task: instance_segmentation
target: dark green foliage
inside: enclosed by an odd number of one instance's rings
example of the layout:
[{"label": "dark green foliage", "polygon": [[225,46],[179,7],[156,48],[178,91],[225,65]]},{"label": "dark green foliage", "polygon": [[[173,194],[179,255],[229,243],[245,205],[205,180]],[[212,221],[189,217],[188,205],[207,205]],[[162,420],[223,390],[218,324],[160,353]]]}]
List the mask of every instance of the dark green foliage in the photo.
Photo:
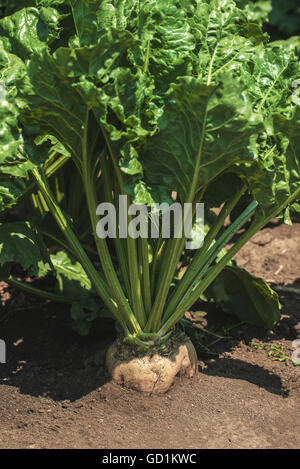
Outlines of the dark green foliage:
[{"label": "dark green foliage", "polygon": [[[245,242],[274,216],[283,215],[289,222],[289,206],[298,210],[300,166],[300,112],[294,84],[300,76],[300,67],[296,40],[287,44],[271,43],[261,28],[267,17],[276,25],[276,13],[284,6],[276,1],[270,14],[270,2],[238,2],[240,9],[230,0],[195,1],[161,0],[69,0],[37,0],[33,2],[2,2],[0,29],[0,209],[4,230],[8,230],[7,213],[13,218],[12,207],[20,213],[22,221],[36,219],[35,229],[48,248],[61,251],[48,262],[30,243],[29,235],[24,238],[30,249],[20,257],[6,234],[0,242],[2,255],[38,275],[39,261],[55,274],[60,294],[73,297],[72,317],[81,333],[87,333],[90,322],[97,314],[103,314],[103,304],[95,302],[96,294],[101,297],[106,307],[120,323],[127,337],[136,340],[156,339],[171,330],[197,298],[223,272],[210,289],[226,310],[231,304],[238,317],[248,311],[242,318],[271,328],[279,317],[279,304],[273,293],[262,281],[226,265]],[[117,203],[119,195],[129,194],[132,202],[150,204],[170,200],[173,191],[181,203],[205,201],[206,211],[225,203],[225,209],[212,222],[204,246],[190,259],[191,265],[181,280],[175,284],[178,262],[181,258],[184,240],[173,239],[163,243],[158,240],[100,240],[96,235],[96,205],[104,200]],[[250,228],[227,255],[223,249],[237,231],[248,222],[249,217],[254,217]],[[241,287],[238,292],[227,289],[233,276]],[[293,34],[297,32],[291,21],[279,23]],[[224,220],[233,210],[232,225],[224,230]],[[256,299],[249,309],[243,307],[249,295]]]}]

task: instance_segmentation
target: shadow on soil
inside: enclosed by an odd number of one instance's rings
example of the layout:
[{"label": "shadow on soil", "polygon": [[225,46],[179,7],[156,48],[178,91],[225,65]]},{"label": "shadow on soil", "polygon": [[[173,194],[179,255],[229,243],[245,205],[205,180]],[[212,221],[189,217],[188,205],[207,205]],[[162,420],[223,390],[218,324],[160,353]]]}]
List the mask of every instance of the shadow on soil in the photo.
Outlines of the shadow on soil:
[{"label": "shadow on soil", "polygon": [[213,364],[208,366],[208,368],[203,372],[208,375],[248,381],[249,382],[267,390],[268,392],[286,397],[289,395],[288,391],[283,388],[281,378],[277,375],[265,369],[260,366],[251,364],[239,359],[224,358],[217,361]]},{"label": "shadow on soil", "polygon": [[[204,327],[209,332],[202,335],[201,339],[202,345],[206,347],[206,350],[216,355],[212,358],[208,358],[205,352],[198,352],[199,358],[204,361],[206,367],[201,372],[211,376],[225,377],[233,379],[245,380],[265,389],[269,392],[280,395],[284,397],[288,397],[289,393],[283,385],[281,378],[273,372],[262,366],[248,362],[250,351],[239,351],[239,358],[221,357],[220,356],[231,351],[240,345],[241,341],[248,346],[254,341],[260,341],[265,344],[276,341],[288,340],[292,341],[299,338],[299,323],[300,317],[299,308],[300,296],[288,291],[284,292],[278,291],[282,308],[282,318],[273,331],[265,331],[264,329],[249,325],[239,323],[236,317],[229,315],[216,307],[213,303],[209,304],[200,302],[196,304],[194,310],[205,311],[205,315],[196,320],[196,323],[200,329]],[[295,289],[299,290],[300,282],[299,278],[292,285],[286,285],[287,289]],[[210,333],[221,335],[224,338],[220,340]],[[270,360],[266,355],[266,361]]]},{"label": "shadow on soil", "polygon": [[[105,358],[106,350],[116,334],[114,322],[108,319],[95,321],[89,337],[81,337],[72,331],[69,311],[66,307],[52,303],[37,303],[21,310],[11,311],[9,315],[2,314],[0,305],[0,337],[5,340],[7,347],[7,364],[0,364],[0,384],[18,387],[22,393],[34,396],[47,396],[57,401],[67,400],[74,401],[106,383],[109,379],[105,371]],[[2,312],[10,307],[9,302]]]},{"label": "shadow on soil", "polygon": [[[0,337],[7,342],[7,365],[0,365],[0,384],[18,387],[22,393],[34,396],[46,396],[58,401],[75,401],[109,381],[105,368],[105,354],[109,345],[116,335],[114,321],[106,319],[96,320],[88,337],[79,337],[71,328],[70,314],[66,307],[26,297],[25,306],[19,307],[9,299],[5,307],[0,308]],[[284,388],[280,377],[261,366],[247,362],[242,353],[236,358],[218,358],[223,352],[229,352],[242,341],[248,345],[253,338],[267,342],[271,340],[290,339],[296,338],[294,327],[296,321],[292,313],[296,303],[295,297],[287,294],[280,297],[284,305],[285,316],[271,333],[251,326],[243,325],[232,330],[227,338],[218,341],[206,334],[202,336],[205,345],[216,354],[216,359],[212,360],[206,357],[198,357],[206,363],[204,373],[208,375],[248,381],[265,389],[269,392],[287,397],[289,393]],[[222,331],[238,321],[211,305],[199,303],[198,306],[206,309],[206,321],[205,326],[206,330]],[[24,305],[24,298],[20,298],[20,303]],[[17,294],[14,290],[12,298]]]}]

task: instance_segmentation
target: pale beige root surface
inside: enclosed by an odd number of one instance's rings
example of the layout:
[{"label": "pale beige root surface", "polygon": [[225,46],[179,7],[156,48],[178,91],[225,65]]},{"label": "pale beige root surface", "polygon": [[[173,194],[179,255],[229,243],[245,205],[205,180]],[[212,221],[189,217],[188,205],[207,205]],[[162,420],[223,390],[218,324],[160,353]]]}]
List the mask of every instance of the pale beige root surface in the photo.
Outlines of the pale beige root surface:
[{"label": "pale beige root surface", "polygon": [[125,347],[120,347],[119,342],[115,341],[108,349],[106,357],[106,366],[113,380],[118,383],[132,389],[153,394],[161,394],[167,392],[173,383],[177,375],[191,378],[197,373],[197,355],[193,345],[189,339],[185,338],[182,342],[168,345],[168,353],[161,354],[157,353],[151,356],[146,354],[138,357],[132,352],[130,346]]}]

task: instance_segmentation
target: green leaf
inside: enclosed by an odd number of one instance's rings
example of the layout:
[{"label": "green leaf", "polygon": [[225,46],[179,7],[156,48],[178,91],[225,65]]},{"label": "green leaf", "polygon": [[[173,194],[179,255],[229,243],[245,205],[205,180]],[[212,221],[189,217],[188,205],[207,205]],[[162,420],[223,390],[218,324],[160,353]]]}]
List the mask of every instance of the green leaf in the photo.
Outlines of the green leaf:
[{"label": "green leaf", "polygon": [[53,265],[56,272],[56,275],[60,285],[60,291],[67,294],[66,289],[68,289],[68,291],[72,290],[73,295],[77,296],[81,296],[81,290],[90,291],[92,287],[91,282],[80,263],[73,259],[69,254],[64,251],[60,251],[56,254],[50,256]]},{"label": "green leaf", "polygon": [[61,294],[74,300],[71,309],[72,328],[80,335],[88,335],[92,324],[92,321],[99,317],[107,317],[112,318],[112,316],[97,296],[92,288],[91,282],[80,263],[65,251],[60,251],[56,254],[50,256],[51,261],[57,281],[57,285],[56,290]]},{"label": "green leaf", "polygon": [[298,0],[277,0],[272,2],[272,9],[269,15],[269,19],[271,24],[279,29],[283,33],[289,36],[300,32],[299,4]]},{"label": "green leaf", "polygon": [[19,128],[18,123],[18,111],[17,107],[8,101],[8,97],[6,88],[4,83],[2,81],[0,84],[0,165],[6,163],[9,158],[16,154],[22,143],[22,139]]},{"label": "green leaf", "polygon": [[40,9],[32,8],[26,8],[15,13],[0,20],[0,43],[6,51],[12,53],[25,60],[34,52],[41,50],[55,39],[59,37],[59,16],[57,10],[50,8],[41,7]]},{"label": "green leaf", "polygon": [[101,29],[106,29],[106,27],[110,26],[115,15],[115,9],[111,1],[103,0],[70,0],[75,25],[80,45],[82,46],[89,45],[93,45],[97,43],[99,35]]},{"label": "green leaf", "polygon": [[273,28],[268,29],[273,36],[278,37],[280,34],[286,37],[300,32],[299,4],[298,0],[236,0],[237,6],[245,11],[250,21],[254,21],[256,22],[270,24]]},{"label": "green leaf", "polygon": [[[35,54],[29,64],[28,73],[31,88],[30,95],[26,89],[26,96],[29,105],[22,114],[22,121],[24,125],[29,126],[42,135],[54,135],[73,156],[80,168],[82,155],[83,128],[85,120],[87,107],[93,109],[96,118],[110,134],[112,141],[122,141],[118,147],[125,145],[126,139],[137,140],[145,137],[148,133],[154,131],[149,126],[148,121],[152,118],[154,110],[148,108],[145,117],[142,107],[144,102],[149,100],[146,86],[147,82],[140,77],[136,69],[132,72],[127,68],[117,67],[121,60],[126,60],[127,49],[137,47],[138,43],[129,33],[113,31],[104,35],[97,46],[90,48],[86,47],[74,50],[62,48],[58,50],[52,57],[45,48],[41,54]],[[116,118],[123,123],[123,129],[119,130],[116,124]],[[103,86],[96,86],[93,81],[101,80]]]},{"label": "green leaf", "polygon": [[108,318],[113,319],[112,315],[103,306],[100,301],[92,298],[87,302],[73,302],[71,309],[72,329],[77,333],[82,336],[86,336],[89,334],[93,321],[98,318]]},{"label": "green leaf", "polygon": [[254,157],[252,162],[238,163],[237,172],[243,177],[251,193],[261,206],[264,216],[293,195],[299,187],[300,176],[299,137],[300,120],[299,115],[299,105],[293,102],[294,82],[300,74],[299,62],[292,51],[276,48],[265,48],[259,47],[253,57],[254,67],[245,72],[253,75],[249,81],[249,90],[257,111],[263,115],[265,130],[256,136],[252,136],[251,147]]},{"label": "green leaf", "polygon": [[240,168],[246,176],[250,190],[263,209],[264,217],[275,208],[283,204],[289,198],[299,190],[300,182],[300,160],[299,156],[300,132],[300,109],[298,107],[290,118],[277,114],[274,117],[272,135],[262,134],[257,142],[257,156],[255,161],[252,165],[245,165],[244,169]]},{"label": "green leaf", "polygon": [[298,57],[300,56],[300,36],[294,36],[290,38],[285,40],[279,40],[271,42],[270,45],[271,46],[287,50],[293,50]]},{"label": "green leaf", "polygon": [[265,118],[272,113],[279,112],[289,113],[293,109],[292,102],[293,82],[298,78],[300,70],[299,62],[295,56],[294,51],[279,47],[271,46],[273,47],[263,47],[261,46],[256,49],[252,59],[252,65],[249,64],[248,73],[252,75],[252,80],[249,79],[250,91],[252,95],[253,101],[257,103],[258,112],[263,112]]},{"label": "green leaf", "polygon": [[93,319],[96,319],[97,315],[94,311],[90,312],[85,311],[84,307],[81,303],[77,302],[72,304],[71,311],[71,318],[73,322],[72,327],[75,332],[82,336],[86,336],[89,334]]},{"label": "green leaf", "polygon": [[272,8],[272,0],[260,0],[255,2],[255,3],[250,0],[236,0],[237,7],[244,10],[249,20],[261,24],[268,20],[268,16]]},{"label": "green leaf", "polygon": [[215,76],[226,70],[230,70],[232,75],[236,73],[240,74],[241,70],[241,64],[245,64],[249,60],[253,54],[255,45],[265,40],[264,36],[258,25],[250,24],[246,15],[238,9],[233,1],[229,0],[221,1],[217,0],[205,1],[198,2],[193,15],[189,21],[192,26],[192,31],[198,40],[197,49],[198,60],[195,64],[196,72],[203,77]]},{"label": "green leaf", "polygon": [[[234,173],[230,172],[225,172],[215,178],[213,183],[209,184],[205,192],[202,200],[205,205],[210,208],[215,207],[220,207],[223,203],[232,199],[237,192],[241,187],[242,183],[241,179]],[[218,190],[216,191],[215,187],[218,187]]]},{"label": "green leaf", "polygon": [[138,15],[131,15],[129,20],[128,29],[137,34],[141,42],[141,47],[139,53],[134,56],[137,63],[144,71],[148,71],[154,78],[156,86],[160,94],[163,90],[167,90],[170,83],[176,80],[178,76],[190,75],[192,73],[193,61],[197,60],[194,51],[196,50],[197,40],[193,33],[190,19],[193,13],[195,14],[196,7],[190,3],[191,12],[187,7],[182,8],[182,2],[178,1],[149,0],[138,3]]},{"label": "green leaf", "polygon": [[195,172],[197,161],[200,160],[200,169],[197,184],[198,190],[210,182],[223,172],[239,161],[252,159],[250,148],[250,136],[258,131],[262,126],[260,115],[255,115],[252,108],[251,101],[242,82],[233,79],[231,75],[224,75],[221,82],[208,85],[203,80],[190,77],[179,78],[179,84],[172,85],[171,100],[165,105],[164,112],[159,121],[160,132],[147,141],[142,161],[145,169],[145,176],[150,182],[165,185],[170,189],[179,192],[184,198],[188,194]]},{"label": "green leaf", "polygon": [[46,250],[45,246],[41,246],[41,240],[32,228],[29,222],[14,222],[12,223],[5,223],[0,225],[0,267],[4,267],[7,264],[18,263],[29,275],[41,277],[47,274],[47,269],[44,262],[51,261],[45,257]]},{"label": "green leaf", "polygon": [[[26,189],[26,183],[22,179],[18,178],[14,178],[7,176],[4,174],[0,174],[0,213],[3,212],[12,207],[18,202],[18,200],[23,194]],[[1,167],[0,170],[1,172]]]},{"label": "green leaf", "polygon": [[261,279],[252,275],[245,270],[234,266],[227,266],[206,291],[205,294],[208,298],[212,299],[226,312],[234,314],[242,321],[255,325],[264,327],[268,329],[272,329],[280,319],[280,312],[281,306],[279,302],[278,295]]}]

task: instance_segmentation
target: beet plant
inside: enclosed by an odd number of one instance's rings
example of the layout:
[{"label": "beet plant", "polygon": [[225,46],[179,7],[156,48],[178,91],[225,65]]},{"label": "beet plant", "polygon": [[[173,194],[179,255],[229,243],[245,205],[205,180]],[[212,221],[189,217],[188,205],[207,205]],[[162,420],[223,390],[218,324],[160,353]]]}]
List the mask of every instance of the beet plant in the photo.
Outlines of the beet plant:
[{"label": "beet plant", "polygon": [[[0,39],[0,208],[1,212],[0,239],[1,278],[10,284],[46,298],[71,304],[71,316],[82,333],[87,332],[91,319],[110,313],[120,325],[120,337],[108,353],[107,364],[114,378],[138,389],[165,393],[177,373],[194,374],[195,354],[191,345],[181,334],[178,324],[202,293],[212,297],[243,320],[270,328],[278,322],[280,306],[277,295],[262,281],[235,265],[233,258],[249,239],[273,218],[280,216],[290,224],[290,212],[299,210],[300,188],[300,100],[298,90],[293,85],[300,76],[300,65],[293,49],[270,43],[267,34],[230,0],[30,0],[22,2],[1,2]],[[155,238],[150,236],[105,238],[96,209],[101,202],[110,202],[118,210],[119,196],[127,196],[128,204],[173,204],[172,193],[179,205],[204,203],[206,235],[202,247],[193,251],[185,250],[186,236],[163,238],[161,230]],[[40,290],[15,278],[16,263],[31,277],[53,276],[57,281],[54,291]],[[141,349],[147,354],[140,359]],[[224,249],[230,241],[233,247]],[[133,220],[129,214],[127,224]]]}]

